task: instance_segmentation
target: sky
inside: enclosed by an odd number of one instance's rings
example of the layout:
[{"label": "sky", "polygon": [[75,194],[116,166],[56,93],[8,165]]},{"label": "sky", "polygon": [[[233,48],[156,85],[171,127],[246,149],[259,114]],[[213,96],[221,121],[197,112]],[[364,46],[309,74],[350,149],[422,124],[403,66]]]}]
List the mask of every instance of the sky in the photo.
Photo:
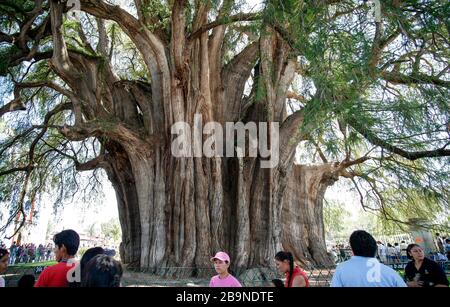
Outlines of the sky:
[{"label": "sky", "polygon": [[[102,185],[104,197],[92,203],[84,203],[80,200],[70,203],[66,203],[58,209],[57,214],[54,214],[53,205],[54,195],[42,195],[36,226],[33,227],[27,236],[29,241],[38,244],[45,243],[46,236],[49,225],[52,232],[58,232],[67,229],[73,229],[80,233],[84,233],[92,224],[96,224],[96,230],[99,235],[100,231],[100,225],[114,219],[118,221],[118,212],[115,192],[110,182],[105,178],[102,181]],[[13,234],[13,227],[9,227],[5,233],[0,233],[0,239],[6,241],[5,236]],[[3,215],[7,217],[7,211],[3,208],[1,208]],[[3,226],[5,222],[4,218],[0,224]]]}]

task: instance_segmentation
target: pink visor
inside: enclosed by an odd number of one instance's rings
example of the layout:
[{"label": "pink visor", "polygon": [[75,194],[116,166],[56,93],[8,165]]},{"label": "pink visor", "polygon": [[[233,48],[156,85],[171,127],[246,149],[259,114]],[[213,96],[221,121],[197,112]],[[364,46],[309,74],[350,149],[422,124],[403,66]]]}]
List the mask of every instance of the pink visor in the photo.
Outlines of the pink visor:
[{"label": "pink visor", "polygon": [[228,254],[224,252],[217,252],[215,256],[210,259],[211,261],[215,261],[213,260],[218,259],[222,261],[226,261],[226,262],[230,263],[230,258]]}]

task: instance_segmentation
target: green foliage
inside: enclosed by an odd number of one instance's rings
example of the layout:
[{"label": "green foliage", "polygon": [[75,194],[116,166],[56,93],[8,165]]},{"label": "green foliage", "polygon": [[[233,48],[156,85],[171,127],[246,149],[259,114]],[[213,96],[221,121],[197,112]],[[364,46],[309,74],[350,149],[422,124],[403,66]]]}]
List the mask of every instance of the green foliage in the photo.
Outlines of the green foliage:
[{"label": "green foliage", "polygon": [[1,46],[0,44],[0,77],[2,77],[6,76],[8,67],[9,67],[10,62],[12,55],[14,55],[19,49],[14,45],[5,45]]},{"label": "green foliage", "polygon": [[323,216],[325,232],[327,237],[332,236],[343,236],[347,235],[346,231],[346,220],[350,217],[351,213],[346,210],[344,205],[340,203],[325,201],[323,211]]},{"label": "green foliage", "polygon": [[171,13],[169,7],[165,4],[163,2],[154,0],[144,2],[146,3],[142,7],[142,14],[153,20],[157,20],[154,24],[148,25],[149,31],[154,31],[157,29],[166,29],[170,24],[170,19]]},{"label": "green foliage", "polygon": [[101,224],[101,230],[103,235],[107,240],[111,240],[116,243],[120,242],[121,238],[121,229],[117,219],[112,219],[109,221]]},{"label": "green foliage", "polygon": [[10,268],[29,268],[40,267],[40,266],[44,267],[51,266],[57,264],[57,262],[55,261],[43,261],[43,262],[25,263],[20,263],[15,265],[11,265]]}]

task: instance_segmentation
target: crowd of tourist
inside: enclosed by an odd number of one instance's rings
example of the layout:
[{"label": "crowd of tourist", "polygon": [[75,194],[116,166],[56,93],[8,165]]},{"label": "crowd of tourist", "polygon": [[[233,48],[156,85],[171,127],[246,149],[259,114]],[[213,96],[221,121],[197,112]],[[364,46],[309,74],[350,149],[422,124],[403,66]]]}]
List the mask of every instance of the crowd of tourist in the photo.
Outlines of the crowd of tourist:
[{"label": "crowd of tourist", "polygon": [[[403,241],[399,244],[388,244],[387,248],[383,249],[384,244],[374,239],[372,235],[361,229],[352,233],[349,239],[349,247],[352,253],[351,257],[338,265],[331,280],[331,287],[448,287],[449,283],[444,270],[433,260],[425,256],[424,250],[417,244],[407,244]],[[101,247],[94,247],[85,251],[80,261],[74,261],[79,247],[80,237],[74,230],[64,230],[54,236],[54,256],[57,264],[45,268],[36,281],[33,275],[23,275],[17,285],[21,287],[120,287],[123,274],[122,264],[118,261],[108,252]],[[280,251],[274,255],[274,263],[279,272],[284,274],[284,280],[276,279],[271,282],[273,287],[309,287],[309,281],[306,273],[295,263],[293,255],[288,251]],[[217,274],[210,279],[209,287],[241,287],[241,284],[230,269],[231,263],[230,256],[225,252],[219,251],[210,260]],[[395,258],[408,261],[404,269],[403,277],[391,267],[382,263],[384,259],[388,263],[390,254],[389,248],[395,251]],[[13,245],[8,252],[4,245],[0,248],[0,274],[4,274],[11,262],[11,253],[16,251]],[[0,287],[5,287],[5,280],[0,276]],[[379,249],[387,251],[382,253]],[[44,253],[39,251],[40,256]]]}]

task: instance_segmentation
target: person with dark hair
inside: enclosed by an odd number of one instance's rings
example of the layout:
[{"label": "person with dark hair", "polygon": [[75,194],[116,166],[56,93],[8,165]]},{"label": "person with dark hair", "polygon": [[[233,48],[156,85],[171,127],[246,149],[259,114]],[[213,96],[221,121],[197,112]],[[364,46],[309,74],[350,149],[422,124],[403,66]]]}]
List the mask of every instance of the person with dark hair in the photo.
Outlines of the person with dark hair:
[{"label": "person with dark hair", "polygon": [[331,281],[331,287],[406,287],[406,285],[398,273],[391,268],[381,263],[375,258],[377,250],[377,245],[375,240],[368,232],[361,230],[357,230],[352,233],[350,237],[350,245],[354,256],[348,260],[338,265]]},{"label": "person with dark hair", "polygon": [[17,247],[15,240],[10,247],[10,258],[9,263],[10,265],[14,265],[15,264],[16,254],[17,256],[17,251],[18,245]]},{"label": "person with dark hair", "polygon": [[23,245],[18,245],[16,253],[16,259],[15,263],[20,263],[22,260],[23,249]]},{"label": "person with dark hair", "polygon": [[111,257],[103,254],[100,254],[93,257],[87,264],[84,270],[84,274],[82,277],[81,287],[120,287],[120,283],[123,273],[122,265]]},{"label": "person with dark hair", "polygon": [[83,271],[86,267],[89,261],[97,255],[106,254],[104,249],[101,247],[92,247],[94,248],[89,248],[83,255],[80,261],[80,266],[82,274],[83,272]]},{"label": "person with dark hair", "polygon": [[407,245],[405,241],[401,241],[400,246],[400,258],[402,263],[406,262],[408,261],[407,254],[407,250],[406,252],[407,246]]},{"label": "person with dark hair", "polygon": [[416,244],[410,244],[407,248],[407,256],[411,261],[406,265],[405,270],[405,278],[409,287],[448,287],[449,285],[446,275],[443,269],[434,261],[425,257],[424,252],[420,245]]},{"label": "person with dark hair", "polygon": [[[85,270],[88,263],[93,258],[98,255],[105,254],[105,250],[101,247],[93,247],[85,251],[79,263],[80,274],[81,278],[82,279],[85,274]],[[69,283],[69,287],[80,287],[81,285],[81,281],[79,282],[73,282]]]},{"label": "person with dark hair", "polygon": [[284,284],[282,280],[278,279],[273,279],[271,282],[273,287],[282,288],[284,288]]},{"label": "person with dark hair", "polygon": [[80,239],[78,234],[73,230],[64,230],[54,236],[53,240],[55,244],[55,257],[58,264],[45,268],[39,277],[34,287],[69,287],[68,273],[75,267],[74,258],[78,250]]},{"label": "person with dark hair", "polygon": [[18,282],[18,287],[21,288],[33,288],[35,283],[35,276],[31,274],[26,274],[21,277]]},{"label": "person with dark hair", "polygon": [[230,272],[230,258],[228,254],[224,252],[217,252],[215,256],[210,259],[214,264],[215,271],[219,274],[212,277],[209,284],[209,287],[243,287],[240,283]]},{"label": "person with dark hair", "polygon": [[435,243],[436,245],[437,251],[442,254],[445,254],[444,247],[444,241],[441,237],[439,233],[436,233]]},{"label": "person with dark hair", "polygon": [[396,250],[395,248],[392,244],[388,243],[387,252],[388,258],[388,262],[389,264],[393,264],[395,261]]},{"label": "person with dark hair", "polygon": [[296,266],[291,252],[283,251],[279,251],[275,256],[275,261],[277,269],[282,273],[284,273],[286,277],[285,287],[309,287],[309,281],[304,271],[303,271],[297,266]]},{"label": "person with dark hair", "polygon": [[[8,250],[4,248],[0,248],[0,274],[4,274],[6,272],[9,262],[9,254]],[[5,287],[5,280],[0,275],[0,288]]]},{"label": "person with dark hair", "polygon": [[446,239],[446,251],[447,259],[450,260],[450,239]]},{"label": "person with dark hair", "polygon": [[377,247],[378,257],[379,259],[382,263],[386,263],[387,261],[387,249],[385,245],[380,241],[377,241]]},{"label": "person with dark hair", "polygon": [[400,261],[401,249],[399,243],[396,242],[394,245],[395,251],[395,263],[399,263]]},{"label": "person with dark hair", "polygon": [[47,244],[46,248],[45,257],[45,261],[49,261],[51,258],[52,248],[50,243],[48,244]]}]

